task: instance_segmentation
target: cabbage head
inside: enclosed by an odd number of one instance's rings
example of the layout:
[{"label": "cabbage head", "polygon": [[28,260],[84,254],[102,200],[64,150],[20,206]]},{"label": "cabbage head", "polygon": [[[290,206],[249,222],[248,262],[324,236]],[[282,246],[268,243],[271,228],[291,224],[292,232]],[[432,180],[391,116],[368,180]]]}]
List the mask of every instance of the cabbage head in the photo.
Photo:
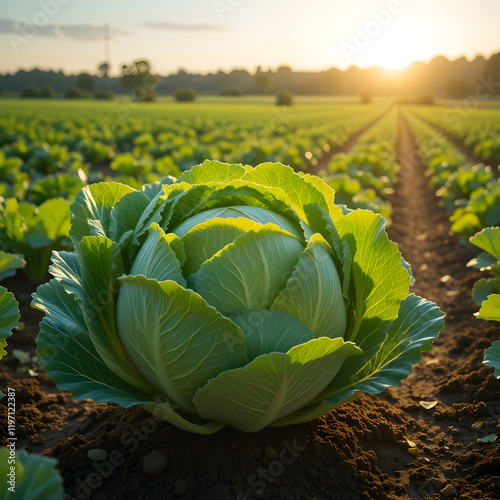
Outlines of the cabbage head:
[{"label": "cabbage head", "polygon": [[175,178],[167,178],[138,190],[116,183],[100,183],[82,188],[71,207],[71,236],[75,252],[53,252],[50,283],[39,286],[32,305],[45,312],[37,342],[41,364],[60,389],[70,390],[77,399],[90,398],[98,403],[114,402],[124,407],[138,405],[184,430],[204,434],[212,433],[228,425],[245,432],[255,432],[267,426],[278,427],[313,420],[365,392],[375,394],[400,383],[443,328],[443,315],[435,304],[409,293],[410,273],[395,244],[388,240],[383,217],[362,209],[349,212],[334,204],[334,191],[315,176],[297,173],[283,164],[266,163],[253,167],[207,161]]}]

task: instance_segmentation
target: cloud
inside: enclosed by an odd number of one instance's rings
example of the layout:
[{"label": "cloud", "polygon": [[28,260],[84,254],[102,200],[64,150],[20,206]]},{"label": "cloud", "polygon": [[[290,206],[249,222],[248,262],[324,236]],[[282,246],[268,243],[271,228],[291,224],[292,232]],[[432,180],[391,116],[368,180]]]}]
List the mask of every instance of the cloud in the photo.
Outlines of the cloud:
[{"label": "cloud", "polygon": [[[83,24],[81,25],[62,25],[57,28],[66,36],[73,39],[90,41],[95,40],[102,40],[105,34],[105,30],[104,26]],[[130,35],[130,32],[114,28],[110,28],[110,37],[126,35]]]},{"label": "cloud", "polygon": [[146,22],[140,24],[150,28],[166,31],[189,32],[216,32],[227,31],[227,28],[219,25],[213,24],[204,23],[200,24],[193,24],[173,22]]},{"label": "cloud", "polygon": [[[34,36],[39,36],[51,38],[70,38],[85,41],[103,40],[105,31],[104,25],[79,24],[73,25],[36,24],[27,21],[14,21],[10,19],[0,19],[0,34],[13,34],[30,38]],[[130,35],[127,31],[111,28],[110,33],[111,38],[112,36]]]}]

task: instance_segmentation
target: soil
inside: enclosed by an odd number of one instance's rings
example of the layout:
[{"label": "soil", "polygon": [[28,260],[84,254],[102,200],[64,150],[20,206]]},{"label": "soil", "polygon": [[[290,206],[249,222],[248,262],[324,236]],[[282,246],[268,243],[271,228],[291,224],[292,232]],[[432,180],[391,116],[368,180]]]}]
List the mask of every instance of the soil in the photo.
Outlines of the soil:
[{"label": "soil", "polygon": [[[428,188],[422,165],[407,161],[417,146],[404,119],[400,116],[398,151],[401,174],[391,199],[394,209],[393,222],[388,231],[391,239],[399,244],[402,254],[412,266],[415,278],[412,292],[437,302],[446,313],[446,327],[430,353],[425,353],[411,375],[398,386],[375,396],[365,395],[310,423],[246,434],[227,428],[212,436],[198,436],[180,430],[138,408],[124,409],[114,404],[96,405],[89,400],[76,402],[68,392],[59,391],[36,364],[22,365],[11,355],[0,364],[0,388],[16,388],[18,447],[58,458],[68,499],[147,499],[240,500],[253,499],[316,500],[441,499],[448,492],[461,499],[499,500],[500,496],[500,439],[491,444],[478,443],[477,439],[493,433],[500,435],[500,380],[493,378],[493,370],[482,365],[483,351],[495,340],[500,338],[498,323],[477,320],[472,314],[478,309],[471,300],[471,288],[481,273],[465,266],[475,251],[458,244],[457,238],[449,235],[450,223],[437,198]],[[24,330],[10,337],[8,352],[16,348],[35,354],[34,340],[41,314],[29,308],[29,295],[34,288],[19,278],[4,281],[20,300]],[[154,450],[162,452],[168,458],[166,467],[160,475],[144,475],[143,462],[146,454]],[[94,448],[107,450],[108,460],[97,463],[88,459],[87,452]],[[33,377],[19,372],[20,366],[30,367],[39,374]],[[418,403],[422,401],[438,401],[433,409],[425,409]],[[0,403],[0,419],[5,422],[5,401]],[[419,450],[416,457],[407,451],[414,446]]]}]

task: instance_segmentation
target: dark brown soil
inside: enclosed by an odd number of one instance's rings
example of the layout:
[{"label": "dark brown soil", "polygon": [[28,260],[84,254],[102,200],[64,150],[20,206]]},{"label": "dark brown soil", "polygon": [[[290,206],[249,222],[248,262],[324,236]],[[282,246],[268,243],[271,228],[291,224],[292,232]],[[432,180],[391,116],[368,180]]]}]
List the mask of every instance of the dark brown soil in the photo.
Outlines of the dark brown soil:
[{"label": "dark brown soil", "polygon": [[[141,409],[123,409],[113,404],[98,406],[87,400],[77,403],[68,393],[60,391],[41,373],[36,377],[16,376],[18,362],[12,359],[0,364],[2,386],[17,387],[19,445],[25,445],[32,451],[57,457],[69,498],[116,499],[156,499],[231,500],[259,499],[310,500],[439,499],[443,488],[450,485],[456,490],[455,498],[491,500],[500,498],[500,439],[492,444],[479,444],[476,439],[492,433],[500,434],[500,381],[481,363],[484,349],[500,336],[500,328],[496,323],[477,320],[472,314],[478,309],[472,302],[469,291],[481,274],[465,266],[474,253],[449,235],[448,217],[428,188],[422,166],[407,161],[416,145],[407,125],[401,117],[398,151],[402,171],[392,199],[394,214],[389,233],[413,268],[416,281],[412,291],[438,303],[447,314],[446,327],[432,352],[426,353],[407,380],[377,396],[366,395],[313,422],[281,429],[267,429],[255,434],[245,434],[227,428],[212,436],[192,435],[156,419]],[[11,338],[8,349],[19,348],[34,353],[34,341],[39,314],[29,309],[25,294],[30,292],[25,282],[5,282],[21,300],[25,330]],[[144,475],[142,467],[144,456],[155,449],[165,453],[168,462],[164,472],[157,476]],[[86,457],[90,448],[102,448],[108,452],[108,461],[96,463]],[[422,401],[439,401],[433,409],[426,410],[418,403]],[[414,442],[419,452],[417,457],[410,455],[408,440]]]}]

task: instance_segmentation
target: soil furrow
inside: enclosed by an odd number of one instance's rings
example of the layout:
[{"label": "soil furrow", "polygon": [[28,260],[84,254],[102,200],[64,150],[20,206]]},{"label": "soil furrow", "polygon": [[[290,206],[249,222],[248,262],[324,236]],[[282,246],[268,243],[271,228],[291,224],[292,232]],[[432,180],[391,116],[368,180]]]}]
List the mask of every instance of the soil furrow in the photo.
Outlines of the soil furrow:
[{"label": "soil furrow", "polygon": [[[477,271],[467,268],[466,264],[475,254],[474,250],[458,244],[458,238],[450,235],[448,216],[428,186],[422,162],[415,154],[417,146],[407,123],[400,114],[398,157],[401,168],[400,177],[391,200],[394,209],[393,222],[388,232],[412,267],[415,279],[413,292],[437,303],[446,314],[445,328],[431,353],[424,354],[421,362],[415,366],[412,375],[399,386],[390,390],[395,405],[416,420],[412,434],[408,436],[423,453],[400,478],[409,483],[410,498],[425,498],[425,495],[436,494],[447,484],[451,484],[460,494],[460,498],[496,498],[500,491],[499,476],[494,476],[490,483],[478,474],[475,466],[484,450],[484,460],[494,460],[499,453],[498,445],[492,445],[490,449],[476,443],[477,438],[498,430],[500,385],[481,363],[483,350],[500,334],[496,325],[478,320],[472,314],[479,308],[472,302],[471,291],[474,281],[481,276]],[[438,401],[434,409],[425,410],[419,405],[420,401]],[[474,424],[482,426],[473,429]]]}]

